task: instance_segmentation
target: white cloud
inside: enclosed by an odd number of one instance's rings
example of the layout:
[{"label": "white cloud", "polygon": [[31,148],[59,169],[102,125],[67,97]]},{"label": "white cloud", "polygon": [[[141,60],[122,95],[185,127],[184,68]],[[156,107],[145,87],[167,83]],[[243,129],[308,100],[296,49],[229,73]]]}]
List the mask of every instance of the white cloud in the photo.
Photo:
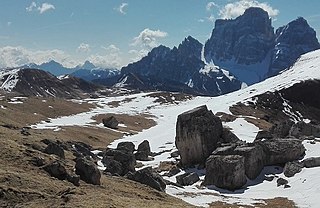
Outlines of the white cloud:
[{"label": "white cloud", "polygon": [[123,64],[123,62],[121,54],[122,54],[120,49],[115,45],[113,44],[111,44],[106,47],[104,46],[102,46],[100,47],[104,49],[104,52],[99,54],[94,54],[89,56],[88,60],[98,67],[109,68],[121,68],[121,67]]},{"label": "white cloud", "polygon": [[128,3],[120,3],[122,4],[118,7],[114,9],[116,10],[122,14],[125,15],[126,13],[125,9],[128,7]]},{"label": "white cloud", "polygon": [[214,15],[212,13],[208,18],[207,16],[207,20],[210,22],[214,23],[215,19]]},{"label": "white cloud", "polygon": [[90,45],[86,43],[82,43],[78,46],[77,51],[78,52],[82,52],[86,53],[90,52],[91,48],[90,50]]},{"label": "white cloud", "polygon": [[237,17],[243,14],[246,9],[250,7],[259,7],[263,9],[268,12],[269,16],[273,18],[277,16],[279,14],[279,10],[273,8],[267,3],[261,3],[256,0],[241,0],[236,2],[227,4],[219,11],[219,16],[224,19],[229,19]]},{"label": "white cloud", "polygon": [[146,47],[147,49],[151,49],[159,45],[158,43],[158,39],[167,37],[168,35],[168,33],[163,31],[157,30],[152,30],[148,28],[146,28],[136,37],[133,38],[133,43],[130,45],[137,46]]},{"label": "white cloud", "polygon": [[206,6],[206,10],[209,11],[210,11],[215,7],[219,8],[218,7],[218,5],[213,2],[208,2]]},{"label": "white cloud", "polygon": [[148,54],[149,50],[144,49],[138,50],[132,49],[134,50],[130,50],[129,53],[130,54],[133,56],[130,58],[130,62],[134,62],[138,61],[142,58]]},{"label": "white cloud", "polygon": [[55,6],[51,4],[47,3],[43,3],[42,5],[38,7],[38,10],[40,13],[41,14],[45,12],[50,10],[54,10],[55,8]]},{"label": "white cloud", "polygon": [[30,6],[26,7],[26,11],[28,12],[32,12],[35,8],[36,9],[37,6],[35,2],[31,2]]},{"label": "white cloud", "polygon": [[36,2],[32,2],[26,9],[27,13],[28,12],[38,11],[41,15],[42,14],[50,10],[54,10],[55,8],[55,6],[49,3],[42,3],[42,5],[41,6],[37,6]]},{"label": "white cloud", "polygon": [[69,55],[64,52],[64,51],[56,49],[50,50],[30,50],[20,46],[15,47],[11,46],[7,46],[0,48],[0,66],[1,68],[10,67],[16,67],[24,65],[30,63],[34,63],[39,64],[50,61],[50,60],[54,60],[62,64],[67,67],[72,67],[79,64],[80,62],[75,60]]}]

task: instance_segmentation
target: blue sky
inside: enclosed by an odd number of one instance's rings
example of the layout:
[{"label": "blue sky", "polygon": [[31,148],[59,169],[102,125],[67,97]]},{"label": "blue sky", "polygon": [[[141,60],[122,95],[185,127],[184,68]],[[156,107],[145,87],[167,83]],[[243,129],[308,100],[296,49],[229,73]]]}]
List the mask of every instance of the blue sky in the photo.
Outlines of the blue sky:
[{"label": "blue sky", "polygon": [[207,40],[211,33],[215,19],[224,18],[234,18],[242,13],[247,6],[257,6],[265,8],[273,19],[273,25],[275,29],[295,19],[302,15],[317,32],[319,39],[320,27],[320,0],[303,1],[299,0],[272,0],[268,1],[246,0],[213,0],[209,1],[201,0],[127,0],[123,1],[113,0],[0,0],[0,67],[7,67],[15,66],[31,62],[40,63],[54,59],[66,66],[73,66],[88,60],[99,66],[118,68],[138,59],[160,43],[170,47],[177,46],[183,39],[189,35],[193,36],[203,43]]}]

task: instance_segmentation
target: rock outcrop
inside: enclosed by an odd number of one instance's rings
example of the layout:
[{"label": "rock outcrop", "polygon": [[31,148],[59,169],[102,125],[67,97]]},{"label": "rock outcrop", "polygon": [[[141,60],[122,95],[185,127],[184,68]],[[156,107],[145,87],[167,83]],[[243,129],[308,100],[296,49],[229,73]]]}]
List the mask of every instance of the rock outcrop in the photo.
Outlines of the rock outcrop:
[{"label": "rock outcrop", "polygon": [[193,172],[191,173],[185,173],[181,175],[177,176],[176,177],[177,184],[181,185],[182,186],[186,186],[191,185],[195,183],[200,180],[200,179],[197,173]]},{"label": "rock outcrop", "polygon": [[47,147],[44,150],[45,153],[49,154],[53,154],[58,156],[63,159],[65,158],[64,150],[59,144],[52,142],[53,143],[49,143]]},{"label": "rock outcrop", "polygon": [[178,149],[180,153],[182,166],[186,166],[196,164],[203,163],[210,154],[218,147],[217,143],[221,140],[221,136],[223,131],[221,120],[212,113],[212,111],[209,111],[206,106],[201,106],[194,109],[181,114],[178,117],[176,127],[176,135],[175,142]]},{"label": "rock outcrop", "polygon": [[302,163],[303,163],[304,167],[309,168],[315,167],[319,167],[320,165],[320,157],[313,157],[305,159],[304,159]]},{"label": "rock outcrop", "polygon": [[144,140],[143,142],[138,145],[138,148],[136,154],[135,152],[135,156],[136,160],[144,161],[148,161],[149,160],[149,156],[151,155],[150,145],[148,140]]}]

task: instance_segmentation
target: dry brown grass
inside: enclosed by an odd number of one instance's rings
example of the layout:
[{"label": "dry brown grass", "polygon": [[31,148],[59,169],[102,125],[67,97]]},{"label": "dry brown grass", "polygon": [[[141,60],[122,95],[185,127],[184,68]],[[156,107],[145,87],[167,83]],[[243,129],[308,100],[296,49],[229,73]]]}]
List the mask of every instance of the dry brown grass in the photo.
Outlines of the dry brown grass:
[{"label": "dry brown grass", "polygon": [[147,96],[151,97],[156,98],[155,102],[157,102],[161,104],[173,104],[177,103],[181,101],[185,101],[190,99],[194,96],[190,95],[181,93],[163,92],[154,92],[156,93],[152,93],[145,96]]}]

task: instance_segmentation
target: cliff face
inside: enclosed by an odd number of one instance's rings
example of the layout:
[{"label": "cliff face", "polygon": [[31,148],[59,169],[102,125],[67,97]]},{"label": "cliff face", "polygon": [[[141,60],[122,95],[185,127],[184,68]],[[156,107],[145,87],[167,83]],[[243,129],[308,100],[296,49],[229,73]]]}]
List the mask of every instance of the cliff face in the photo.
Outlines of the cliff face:
[{"label": "cliff face", "polygon": [[276,75],[280,71],[292,65],[300,55],[320,48],[320,45],[317,39],[315,29],[311,28],[305,19],[301,17],[299,18],[276,30],[276,34],[275,45],[273,53],[272,62],[270,68],[270,75]]},{"label": "cliff face", "polygon": [[211,36],[205,45],[205,57],[207,62],[214,61],[222,61],[233,60],[239,64],[247,64],[245,65],[254,64],[260,62],[264,59],[273,46],[275,37],[271,24],[271,20],[266,12],[260,8],[248,8],[244,14],[233,20],[217,20]]}]

